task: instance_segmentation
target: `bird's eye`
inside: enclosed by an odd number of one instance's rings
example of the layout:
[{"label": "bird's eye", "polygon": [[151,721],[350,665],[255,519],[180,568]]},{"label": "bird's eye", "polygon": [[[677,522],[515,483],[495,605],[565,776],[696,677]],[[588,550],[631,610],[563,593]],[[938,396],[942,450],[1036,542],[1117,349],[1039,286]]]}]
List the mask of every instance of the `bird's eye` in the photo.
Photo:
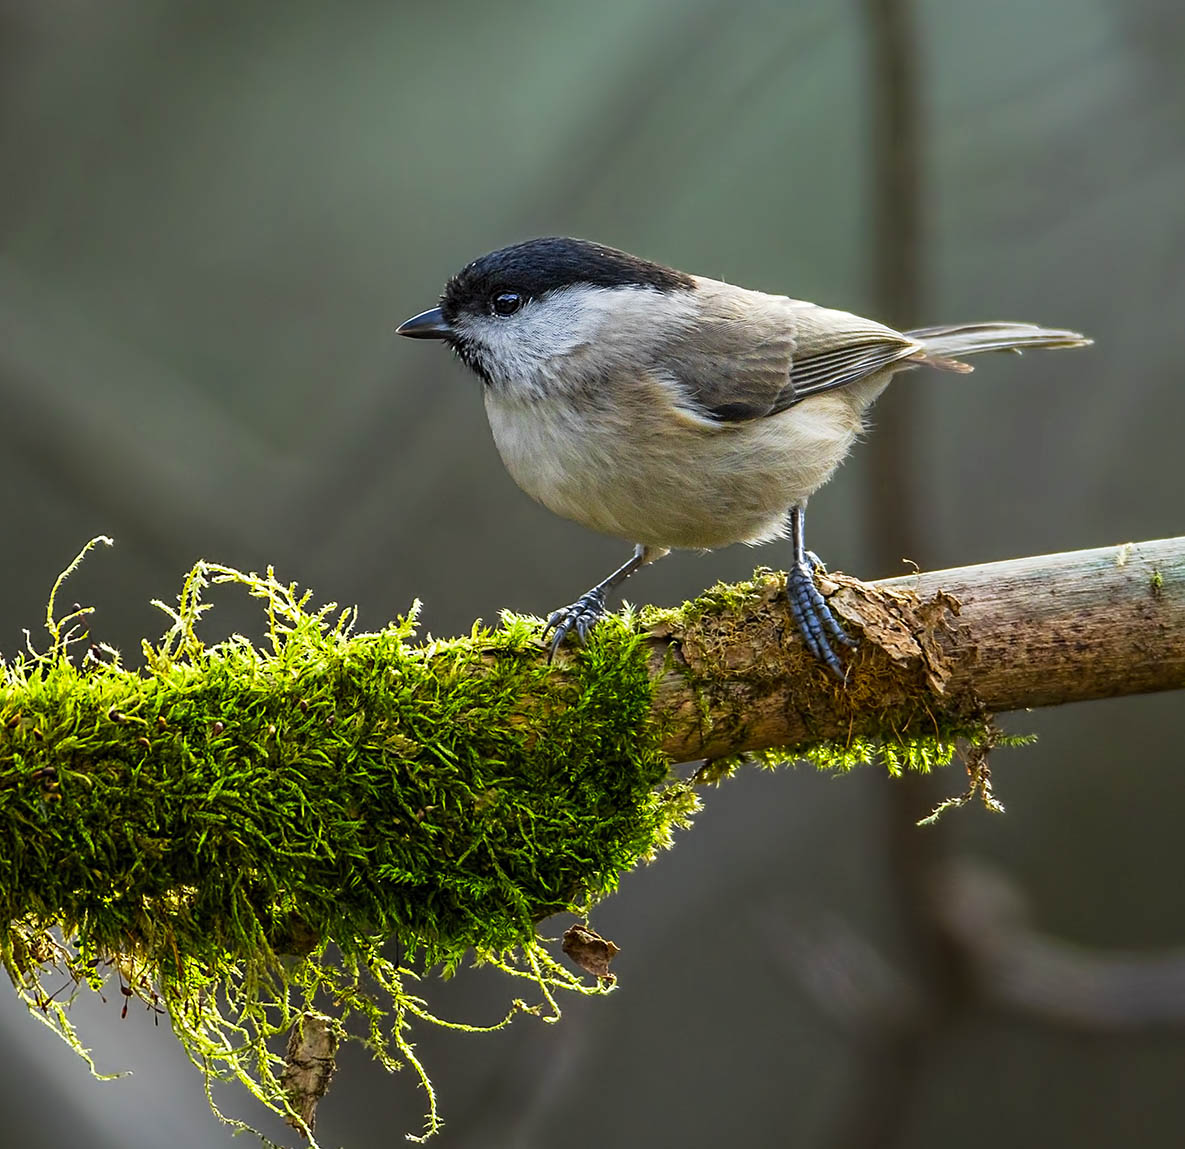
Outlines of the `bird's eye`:
[{"label": "bird's eye", "polygon": [[512,315],[519,311],[524,304],[523,296],[517,292],[501,292],[493,297],[491,303],[494,314],[504,317]]}]

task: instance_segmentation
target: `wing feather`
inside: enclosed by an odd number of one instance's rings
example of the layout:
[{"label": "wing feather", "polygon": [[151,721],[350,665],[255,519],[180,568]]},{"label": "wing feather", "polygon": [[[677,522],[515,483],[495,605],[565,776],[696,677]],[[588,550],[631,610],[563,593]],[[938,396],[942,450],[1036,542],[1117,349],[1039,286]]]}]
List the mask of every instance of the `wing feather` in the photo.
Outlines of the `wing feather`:
[{"label": "wing feather", "polygon": [[664,361],[697,409],[720,422],[748,421],[780,412],[805,398],[854,383],[899,362],[918,356],[923,349],[920,342],[871,320],[797,300],[746,291],[710,280],[697,279],[697,294],[710,296],[694,315],[694,332],[685,332],[665,347]]},{"label": "wing feather", "polygon": [[711,418],[723,422],[743,421],[763,417],[793,401],[794,390],[790,375],[796,344],[795,326],[787,321],[784,299],[741,290],[709,280],[697,280],[697,296],[710,295],[706,305],[698,306],[689,317],[686,330],[677,331],[661,352],[662,367],[673,373],[692,404]]}]

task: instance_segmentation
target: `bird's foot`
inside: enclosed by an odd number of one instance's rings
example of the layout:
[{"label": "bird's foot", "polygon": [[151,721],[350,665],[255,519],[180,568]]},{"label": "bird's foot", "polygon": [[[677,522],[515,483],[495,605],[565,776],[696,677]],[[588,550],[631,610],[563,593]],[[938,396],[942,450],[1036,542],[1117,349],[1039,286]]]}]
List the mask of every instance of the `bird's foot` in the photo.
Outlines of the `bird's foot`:
[{"label": "bird's foot", "polygon": [[549,661],[553,659],[558,648],[573,630],[582,646],[586,641],[591,627],[607,613],[604,589],[595,587],[579,598],[575,603],[558,609],[549,615],[543,635],[543,641],[547,642],[548,633],[555,632],[550,644]]},{"label": "bird's foot", "polygon": [[832,613],[814,581],[814,568],[821,565],[812,553],[804,561],[795,563],[787,575],[786,592],[791,610],[807,648],[816,659],[824,664],[841,680],[846,681],[846,674],[832,645],[833,641],[849,648],[855,647],[858,643],[847,634]]}]

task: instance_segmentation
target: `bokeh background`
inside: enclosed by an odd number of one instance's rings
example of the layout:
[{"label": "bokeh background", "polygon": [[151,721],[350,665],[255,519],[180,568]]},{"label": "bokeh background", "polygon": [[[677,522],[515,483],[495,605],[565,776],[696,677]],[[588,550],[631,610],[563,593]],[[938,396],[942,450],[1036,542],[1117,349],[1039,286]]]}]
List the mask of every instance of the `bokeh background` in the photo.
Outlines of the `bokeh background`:
[{"label": "bokeh background", "polygon": [[[628,552],[551,516],[512,486],[488,437],[477,384],[439,347],[396,340],[394,325],[434,301],[448,274],[483,251],[539,233],[582,234],[694,271],[907,323],[1012,318],[1080,328],[1098,340],[1090,351],[980,360],[972,377],[918,373],[894,384],[875,412],[878,429],[812,504],[810,543],[832,566],[869,577],[1044,552],[1180,534],[1185,393],[1185,9],[1175,0],[806,0],[794,4],[703,0],[477,3],[8,0],[0,5],[0,650],[14,651],[41,618],[51,580],[88,537],[104,532],[118,544],[91,557],[66,595],[99,605],[93,633],[129,652],[164,626],[148,600],[171,597],[196,557],[278,572],[359,610],[371,628],[422,596],[426,630],[452,634],[507,607],[540,613],[572,599]],[[593,913],[593,925],[622,946],[616,995],[568,1002],[560,1025],[523,1020],[495,1037],[421,1031],[418,1048],[441,1093],[447,1146],[792,1144],[798,1146],[1178,1145],[1185,1142],[1185,913],[1181,696],[1166,695],[1014,716],[1009,729],[1040,734],[1039,745],[994,758],[1004,818],[970,808],[925,833],[911,819],[962,782],[956,769],[921,790],[868,771],[836,781],[801,771],[745,772],[710,795],[695,830]],[[25,1146],[214,1147],[231,1143],[169,1033],[115,994],[74,1011],[102,1070],[134,1068],[134,1078],[100,1085],[8,996],[0,997],[4,1140]],[[319,1117],[323,1145],[388,1146],[419,1126],[425,1103],[409,1073],[389,1077],[350,1051]],[[670,603],[785,552],[732,550],[671,558],[629,584],[634,600]],[[441,1012],[479,1022],[500,1016],[510,991],[478,971],[424,990]],[[208,638],[259,627],[250,604],[231,594],[205,624]],[[232,1093],[225,1106],[281,1137],[284,1131]]]}]

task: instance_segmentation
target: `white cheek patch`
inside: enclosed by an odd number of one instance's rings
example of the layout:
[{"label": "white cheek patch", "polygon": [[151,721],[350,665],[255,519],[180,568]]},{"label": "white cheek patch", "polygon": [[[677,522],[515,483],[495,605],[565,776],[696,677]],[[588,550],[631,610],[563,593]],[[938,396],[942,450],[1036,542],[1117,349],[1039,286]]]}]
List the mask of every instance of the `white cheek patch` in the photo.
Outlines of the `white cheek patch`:
[{"label": "white cheek patch", "polygon": [[604,288],[587,285],[579,285],[561,289],[527,302],[521,311],[511,316],[467,315],[456,320],[457,331],[465,340],[481,349],[481,361],[496,384],[541,390],[545,378],[554,382],[559,362],[580,348],[599,340],[622,311],[621,292],[637,293],[651,290],[637,287]]}]

